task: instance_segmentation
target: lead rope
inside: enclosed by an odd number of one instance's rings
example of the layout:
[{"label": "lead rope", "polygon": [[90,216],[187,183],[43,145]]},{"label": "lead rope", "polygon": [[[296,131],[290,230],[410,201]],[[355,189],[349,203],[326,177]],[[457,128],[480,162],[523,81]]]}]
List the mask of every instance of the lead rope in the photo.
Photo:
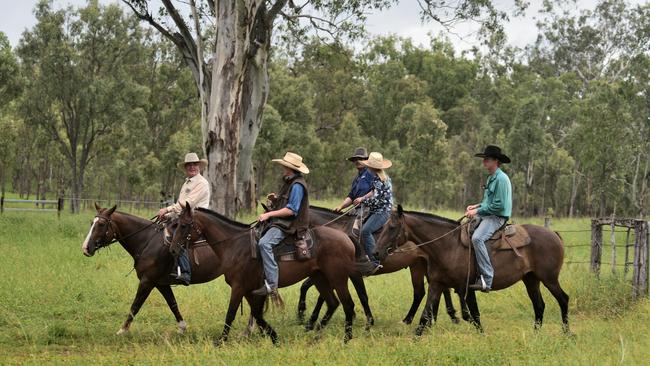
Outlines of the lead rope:
[{"label": "lead rope", "polygon": [[320,226],[327,226],[337,221],[348,214],[350,212],[358,207],[361,203],[358,204],[353,206],[352,206],[341,214],[333,219],[322,225]]}]

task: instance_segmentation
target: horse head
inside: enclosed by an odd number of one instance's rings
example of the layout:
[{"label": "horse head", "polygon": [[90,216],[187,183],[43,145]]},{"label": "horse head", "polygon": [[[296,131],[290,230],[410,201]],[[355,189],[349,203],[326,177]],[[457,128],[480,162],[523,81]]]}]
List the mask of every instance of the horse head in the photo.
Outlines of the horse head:
[{"label": "horse head", "polygon": [[407,232],[403,209],[401,205],[398,205],[397,210],[393,210],[388,221],[384,226],[378,239],[376,242],[376,256],[379,260],[383,260],[400,246],[407,242]]},{"label": "horse head", "polygon": [[201,226],[194,219],[194,214],[189,202],[186,202],[185,205],[180,204],[183,207],[178,220],[178,225],[174,233],[171,243],[171,247],[186,247],[193,242],[199,240],[201,233]]},{"label": "horse head", "polygon": [[95,206],[97,213],[93,220],[89,231],[82,245],[83,254],[88,257],[93,256],[96,251],[113,243],[116,236],[116,230],[110,216],[116,211],[116,206],[109,208],[102,208],[95,202]]}]

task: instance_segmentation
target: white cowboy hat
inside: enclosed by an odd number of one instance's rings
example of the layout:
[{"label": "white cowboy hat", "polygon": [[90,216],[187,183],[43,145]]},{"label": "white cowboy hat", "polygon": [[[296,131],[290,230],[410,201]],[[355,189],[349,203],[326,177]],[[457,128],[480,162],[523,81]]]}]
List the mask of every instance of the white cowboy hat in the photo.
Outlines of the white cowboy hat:
[{"label": "white cowboy hat", "polygon": [[293,170],[298,171],[304,174],[309,174],[309,170],[307,166],[302,162],[302,157],[296,154],[288,151],[282,159],[274,159],[271,161],[289,168]]},{"label": "white cowboy hat", "polygon": [[378,152],[371,152],[367,160],[362,160],[358,161],[363,165],[375,169],[386,169],[392,166],[392,162],[388,159],[384,159],[382,154]]},{"label": "white cowboy hat", "polygon": [[200,168],[203,169],[208,165],[208,161],[205,159],[199,159],[198,155],[197,154],[192,152],[193,153],[188,153],[186,154],[183,162],[181,162],[177,163],[177,167],[181,170],[184,171],[185,164],[190,163],[198,163],[200,164]]}]

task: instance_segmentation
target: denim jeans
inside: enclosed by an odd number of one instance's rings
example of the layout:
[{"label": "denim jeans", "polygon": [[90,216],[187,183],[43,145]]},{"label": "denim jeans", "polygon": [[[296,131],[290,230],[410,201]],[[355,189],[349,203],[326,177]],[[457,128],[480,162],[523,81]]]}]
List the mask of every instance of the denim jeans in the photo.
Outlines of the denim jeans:
[{"label": "denim jeans", "polygon": [[180,268],[181,273],[186,273],[191,279],[191,266],[190,264],[188,250],[183,247],[181,247],[181,251],[180,252],[177,260],[178,265]]},{"label": "denim jeans", "polygon": [[273,248],[281,242],[286,236],[286,235],[283,231],[276,227],[270,227],[259,241],[258,245],[259,245],[266,281],[269,287],[274,290],[278,288],[278,283],[279,273],[278,266],[273,253]]},{"label": "denim jeans", "polygon": [[472,236],[472,242],[475,252],[477,264],[479,268],[479,271],[485,281],[487,288],[491,289],[494,275],[494,271],[492,266],[487,248],[485,242],[504,224],[506,219],[498,216],[491,215],[487,216],[479,217],[480,222]]},{"label": "denim jeans", "polygon": [[388,220],[390,216],[390,212],[377,212],[371,214],[363,225],[361,231],[361,240],[366,253],[371,262],[375,264],[379,264],[379,261],[375,258],[374,254],[375,244],[375,240],[373,236],[373,233],[380,229]]}]

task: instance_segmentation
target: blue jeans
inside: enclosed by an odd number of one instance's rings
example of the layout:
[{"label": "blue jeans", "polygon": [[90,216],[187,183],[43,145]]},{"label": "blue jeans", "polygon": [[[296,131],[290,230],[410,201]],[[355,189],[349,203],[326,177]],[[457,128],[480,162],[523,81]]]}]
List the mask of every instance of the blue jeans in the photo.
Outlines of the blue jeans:
[{"label": "blue jeans", "polygon": [[494,233],[497,230],[504,224],[506,219],[498,216],[491,215],[487,216],[477,217],[481,220],[479,224],[472,236],[472,243],[475,251],[476,259],[480,274],[482,275],[488,289],[491,289],[494,275],[494,271],[490,259],[485,243]]},{"label": "blue jeans", "polygon": [[361,231],[361,238],[363,246],[367,255],[371,262],[375,264],[379,264],[379,261],[375,258],[374,254],[375,244],[375,240],[373,236],[373,233],[380,229],[388,220],[390,216],[390,212],[377,212],[371,214],[363,225]]},{"label": "blue jeans", "polygon": [[180,267],[181,273],[186,273],[190,278],[191,276],[191,266],[190,264],[188,250],[183,247],[182,246],[180,253],[178,257],[178,266]]},{"label": "blue jeans", "polygon": [[278,288],[278,283],[279,273],[278,266],[273,253],[273,248],[279,244],[286,236],[286,235],[283,231],[276,227],[272,227],[266,231],[266,232],[259,241],[258,245],[259,245],[266,281],[269,287],[274,290]]}]

